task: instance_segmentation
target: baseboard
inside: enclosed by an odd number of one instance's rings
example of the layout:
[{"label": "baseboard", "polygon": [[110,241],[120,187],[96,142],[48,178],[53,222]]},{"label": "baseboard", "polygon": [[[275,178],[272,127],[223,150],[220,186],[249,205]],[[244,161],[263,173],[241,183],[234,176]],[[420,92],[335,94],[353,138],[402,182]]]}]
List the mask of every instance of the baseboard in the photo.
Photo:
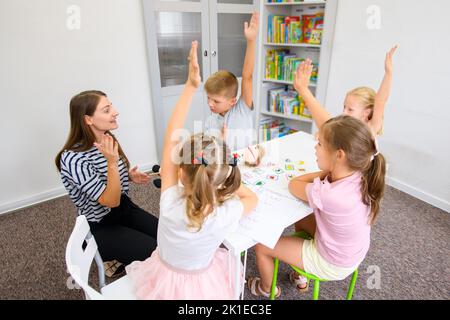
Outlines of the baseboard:
[{"label": "baseboard", "polygon": [[[37,204],[67,195],[67,192],[63,186],[53,189],[28,197],[18,200],[13,201],[6,203],[0,204],[0,215],[2,214],[9,213],[23,209]],[[147,164],[138,167],[140,171],[147,172],[152,170],[153,164]]]},{"label": "baseboard", "polygon": [[450,203],[443,199],[436,197],[416,188],[394,178],[386,177],[386,183],[390,186],[408,194],[423,201],[428,203],[449,213],[450,213]]},{"label": "baseboard", "polygon": [[60,187],[54,189],[37,194],[29,197],[14,201],[8,202],[9,203],[0,204],[0,214],[10,213],[14,211],[20,210],[43,202],[57,198],[63,196],[67,194],[67,192],[64,187]]}]

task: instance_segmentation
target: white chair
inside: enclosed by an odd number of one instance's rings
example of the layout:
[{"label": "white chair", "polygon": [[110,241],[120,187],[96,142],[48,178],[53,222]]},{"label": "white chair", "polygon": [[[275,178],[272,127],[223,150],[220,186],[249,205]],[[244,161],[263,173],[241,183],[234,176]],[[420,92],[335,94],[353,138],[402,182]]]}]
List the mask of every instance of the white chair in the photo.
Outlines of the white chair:
[{"label": "white chair", "polygon": [[[127,275],[124,276],[108,285],[105,285],[105,276],[102,259],[98,251],[98,247],[94,238],[90,232],[89,225],[85,216],[81,215],[77,217],[75,226],[69,239],[66,249],[66,262],[69,272],[73,279],[84,291],[87,299],[96,300],[132,300],[137,299],[133,293],[131,281]],[[98,268],[100,292],[97,291],[88,284],[89,273],[94,257]],[[86,240],[87,245],[83,250],[83,244]]]}]

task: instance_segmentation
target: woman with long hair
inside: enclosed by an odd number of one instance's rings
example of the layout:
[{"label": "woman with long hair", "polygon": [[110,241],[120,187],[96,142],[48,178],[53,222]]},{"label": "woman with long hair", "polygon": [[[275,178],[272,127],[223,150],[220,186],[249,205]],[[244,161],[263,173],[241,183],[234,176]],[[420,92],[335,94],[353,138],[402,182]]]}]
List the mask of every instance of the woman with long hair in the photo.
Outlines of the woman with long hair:
[{"label": "woman with long hair", "polygon": [[117,118],[119,114],[108,98],[106,94],[100,91],[91,90],[79,93],[70,100],[70,132],[66,143],[56,156],[55,163],[60,173],[62,181],[71,199],[76,206],[79,215],[85,215],[89,223],[91,231],[97,243],[101,257],[105,261],[117,260],[125,266],[136,260],[144,260],[151,255],[156,246],[158,218],[135,205],[129,198],[129,180],[138,184],[147,183],[150,179],[148,175],[137,170],[137,167],[130,169],[130,164],[119,143],[111,131],[118,128]]}]

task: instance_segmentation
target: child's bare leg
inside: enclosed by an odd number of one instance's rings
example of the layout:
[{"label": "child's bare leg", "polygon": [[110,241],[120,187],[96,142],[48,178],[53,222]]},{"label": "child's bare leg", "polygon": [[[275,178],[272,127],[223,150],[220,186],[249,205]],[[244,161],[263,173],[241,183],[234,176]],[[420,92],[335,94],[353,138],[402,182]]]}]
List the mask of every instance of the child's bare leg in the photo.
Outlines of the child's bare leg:
[{"label": "child's bare leg", "polygon": [[297,232],[301,231],[305,231],[309,233],[310,235],[314,237],[316,228],[316,222],[315,218],[314,213],[311,213],[311,214],[299,221],[295,223],[295,231]]},{"label": "child's bare leg", "polygon": [[256,253],[256,260],[261,279],[260,287],[262,291],[268,292],[270,291],[274,268],[274,263],[273,258],[276,257],[281,261],[298,267],[303,269],[302,252],[303,239],[296,237],[281,237],[273,250],[261,244],[256,245],[255,249]]}]

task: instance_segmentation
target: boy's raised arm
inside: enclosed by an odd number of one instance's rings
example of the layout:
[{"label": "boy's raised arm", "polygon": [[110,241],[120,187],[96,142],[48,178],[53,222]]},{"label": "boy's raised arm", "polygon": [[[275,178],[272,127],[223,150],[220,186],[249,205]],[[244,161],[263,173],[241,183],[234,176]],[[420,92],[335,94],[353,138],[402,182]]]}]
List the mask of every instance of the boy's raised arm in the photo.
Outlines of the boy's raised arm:
[{"label": "boy's raised arm", "polygon": [[161,192],[178,183],[178,165],[176,162],[176,156],[173,152],[178,143],[173,135],[176,130],[182,129],[194,95],[201,82],[198,60],[197,59],[197,49],[198,45],[197,41],[193,41],[191,47],[189,58],[189,76],[182,93],[175,106],[170,119],[166,130],[163,151],[163,155],[160,172],[162,185],[161,188]]},{"label": "boy's raised arm", "polygon": [[294,88],[303,99],[305,103],[305,105],[309,110],[316,125],[319,129],[325,122],[331,118],[331,116],[314,96],[309,88],[310,79],[313,67],[310,59],[306,59],[308,60],[302,62],[295,73],[294,78]]},{"label": "boy's raised arm", "polygon": [[245,22],[244,29],[244,34],[247,41],[247,44],[243,67],[242,76],[241,94],[244,101],[247,106],[251,109],[253,108],[253,75],[255,59],[256,41],[258,33],[259,21],[259,13],[255,12],[252,15],[250,23]]},{"label": "boy's raised arm", "polygon": [[385,106],[390,94],[392,82],[392,74],[393,68],[392,63],[392,59],[398,47],[399,46],[395,46],[386,54],[385,65],[385,73],[379,89],[375,97],[374,108],[372,119],[370,121],[370,126],[372,131],[375,136],[381,131]]}]

